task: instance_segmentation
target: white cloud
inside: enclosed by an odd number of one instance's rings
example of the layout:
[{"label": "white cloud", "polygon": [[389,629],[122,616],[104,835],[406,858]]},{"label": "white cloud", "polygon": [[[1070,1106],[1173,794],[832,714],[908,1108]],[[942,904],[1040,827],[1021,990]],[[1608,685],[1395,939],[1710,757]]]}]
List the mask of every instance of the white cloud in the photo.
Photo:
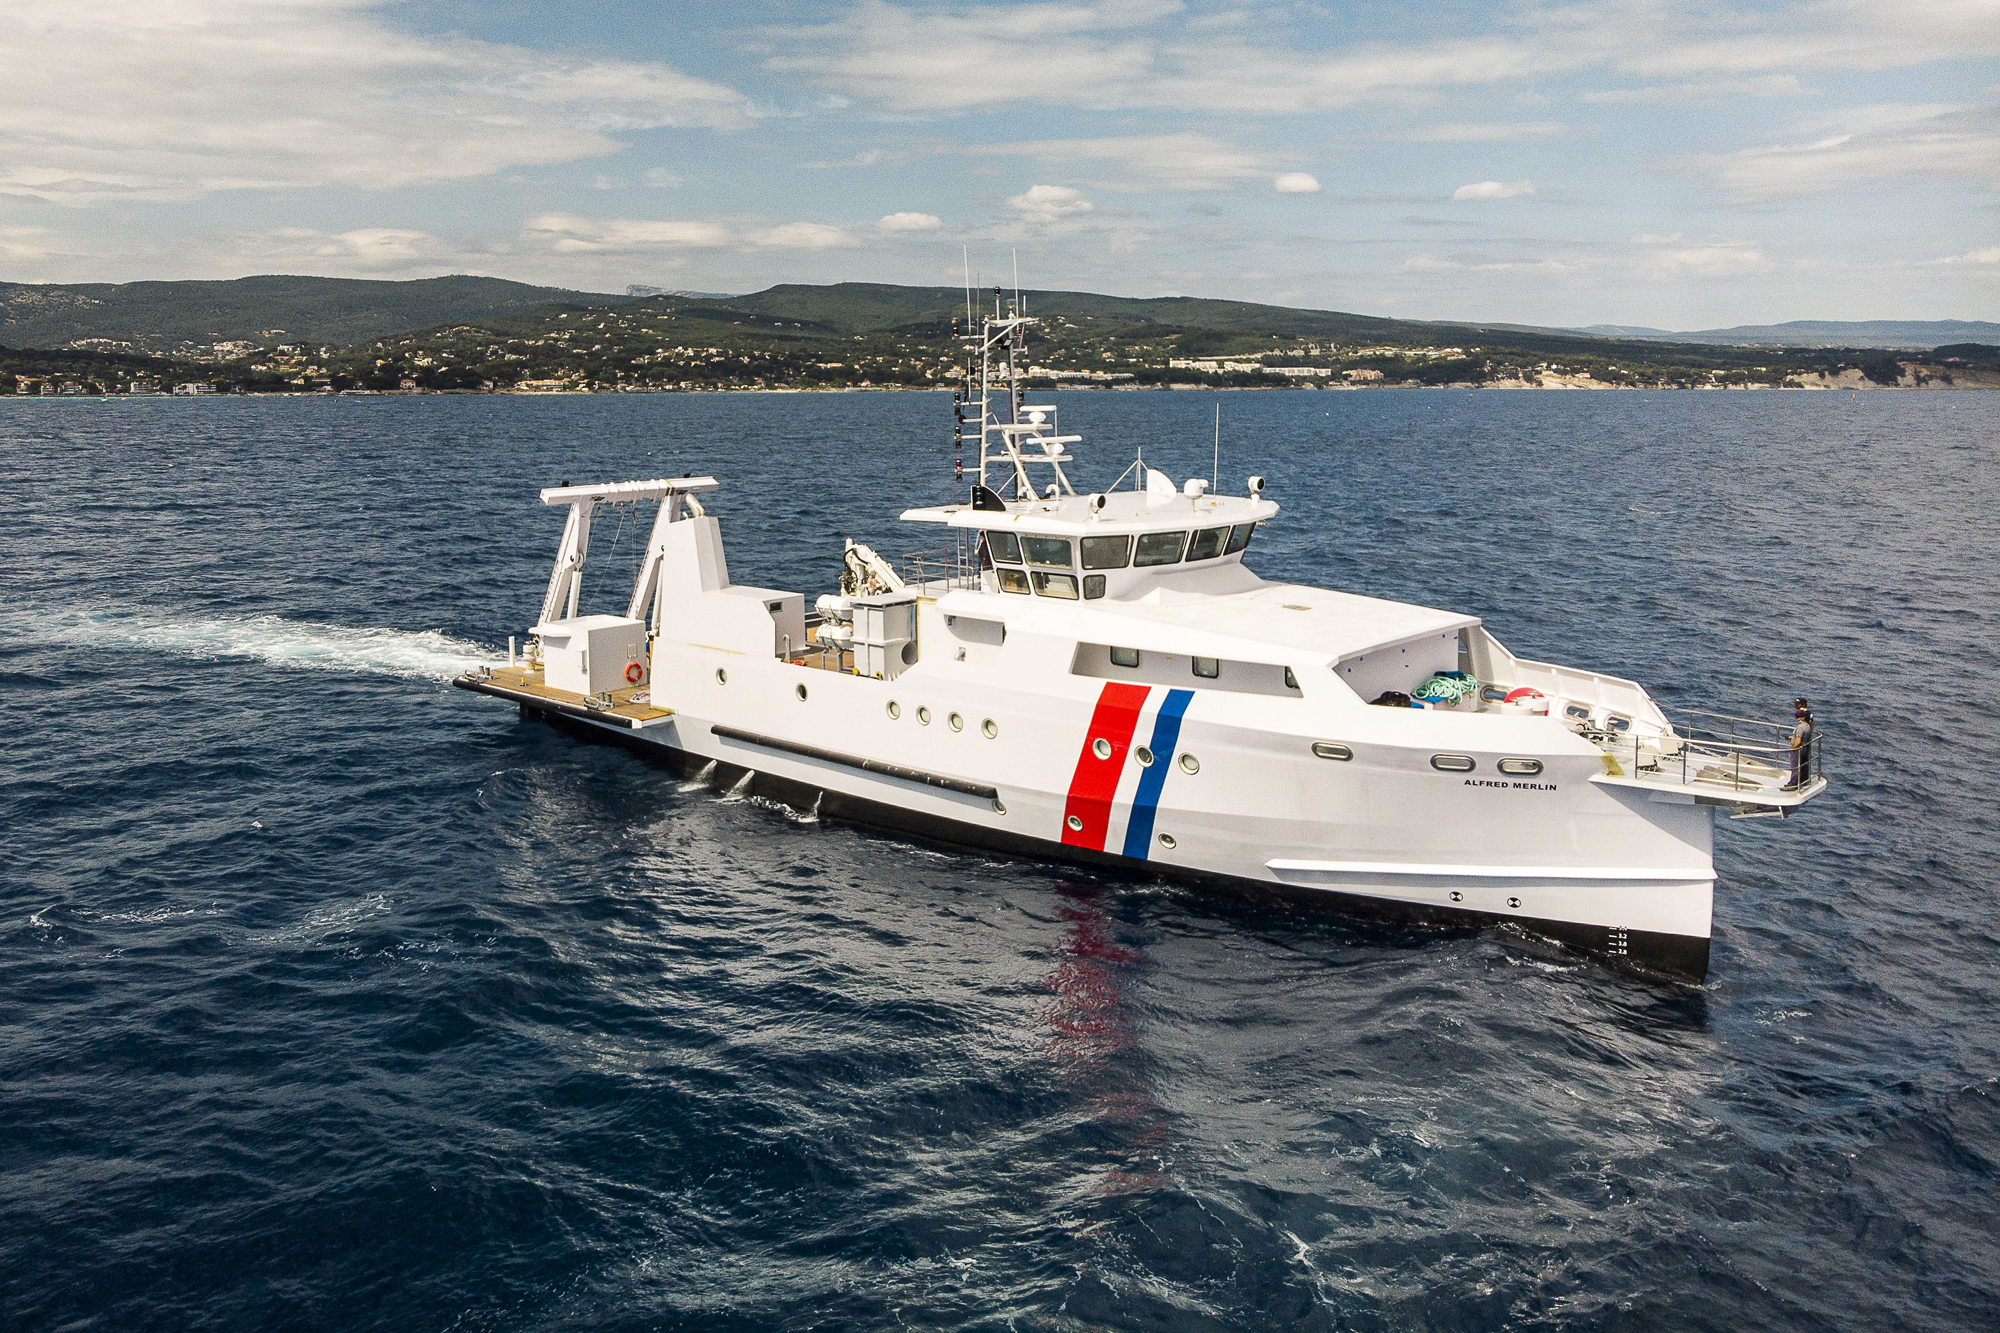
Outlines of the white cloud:
[{"label": "white cloud", "polygon": [[1585,92],[1584,101],[1595,104],[1624,104],[1707,100],[1730,96],[1745,96],[1768,98],[1803,95],[1807,91],[1795,75],[1765,75],[1744,79],[1722,79]]},{"label": "white cloud", "polygon": [[1075,188],[1037,183],[1024,193],[1007,199],[1006,204],[1018,213],[1023,220],[1034,224],[1047,225],[1066,221],[1094,209],[1094,204]]},{"label": "white cloud", "polygon": [[1278,155],[1240,147],[1201,133],[1191,131],[1167,134],[974,145],[952,150],[966,156],[1026,156],[1068,168],[1083,163],[1104,163],[1116,167],[1119,175],[1100,184],[1113,189],[1204,191],[1226,189],[1242,181],[1263,178],[1276,170],[1282,159]]},{"label": "white cloud", "polygon": [[1659,249],[1650,256],[1650,275],[1671,278],[1696,277],[1736,277],[1761,272],[1770,266],[1763,253],[1750,242],[1722,242],[1717,244],[1672,246]]},{"label": "white cloud", "polygon": [[480,176],[512,166],[558,162],[616,152],[612,132],[670,126],[731,127],[746,119],[745,100],[729,88],[650,62],[551,55],[522,47],[396,31],[372,12],[369,0],[104,0],[85,6],[65,0],[15,0],[7,6],[5,78],[0,80],[0,192],[70,203],[186,198],[214,191],[336,185],[383,190]]},{"label": "white cloud", "polygon": [[1432,143],[1516,142],[1559,137],[1568,133],[1568,126],[1560,122],[1538,121],[1534,122],[1453,122],[1427,125],[1383,133],[1377,137],[1388,141]]},{"label": "white cloud", "polygon": [[879,230],[886,233],[905,233],[939,230],[942,226],[942,220],[935,215],[919,212],[895,212],[882,217],[876,225]]},{"label": "white cloud", "polygon": [[0,261],[11,263],[33,262],[76,253],[58,240],[58,234],[54,229],[28,225],[0,226]]},{"label": "white cloud", "polygon": [[643,172],[641,178],[643,185],[649,188],[677,188],[684,183],[684,178],[678,174],[663,168],[651,168]]},{"label": "white cloud", "polygon": [[[1356,39],[1315,49],[1286,48],[1259,37],[1257,23],[1229,31],[1196,31],[1179,4],[1116,0],[991,5],[961,10],[862,0],[833,22],[774,34],[798,52],[771,61],[893,111],[949,111],[1022,100],[1099,109],[1166,108],[1257,114],[1291,114],[1373,101],[1407,101],[1447,87],[1514,85],[1593,72],[1649,81],[1647,88],[1612,90],[1609,97],[1696,96],[1695,87],[1770,96],[1788,92],[1801,72],[1883,70],[2000,54],[2000,30],[1992,0],[1909,0],[1889,8],[1869,0],[1810,0],[1760,12],[1719,14],[1699,0],[1596,0],[1515,10],[1495,33],[1414,39],[1392,10]],[[996,79],[995,69],[1033,69],[1034,79]]]},{"label": "white cloud", "polygon": [[700,220],[593,219],[567,213],[550,213],[528,219],[519,230],[523,243],[565,254],[600,253],[639,253],[696,248],[716,248],[730,245],[734,239],[727,228],[718,223]]},{"label": "white cloud", "polygon": [[1551,273],[1568,272],[1586,266],[1575,261],[1554,259],[1478,261],[1459,260],[1427,253],[1417,253],[1406,257],[1400,268],[1405,272]]},{"label": "white cloud", "polygon": [[[1138,30],[1183,9],[1171,0],[1098,0],[1094,3],[1032,3],[989,6],[964,14],[909,9],[879,0],[863,0],[834,22],[776,33],[806,54],[772,59],[774,68],[808,72],[866,102],[896,110],[948,110],[1047,95],[1072,104],[1118,105],[1119,92],[1105,102],[1092,89],[1110,79],[1120,87],[1145,77],[1153,62],[1154,42]],[[1034,70],[1034,79],[996,79],[994,70]]]},{"label": "white cloud", "polygon": [[1753,148],[1727,154],[1708,154],[1666,159],[1658,165],[1673,173],[1704,176],[1741,202],[1762,202],[1819,193],[1857,182],[1909,177],[1973,180],[2000,187],[2000,108],[1877,107],[1856,108],[1845,117],[1854,128],[1803,143]]},{"label": "white cloud", "polygon": [[747,233],[743,238],[743,244],[754,249],[806,250],[813,251],[856,246],[861,243],[853,234],[842,228],[826,224],[806,222],[797,222]]},{"label": "white cloud", "polygon": [[1277,176],[1273,183],[1275,191],[1282,194],[1311,194],[1320,193],[1322,189],[1320,182],[1312,175],[1302,172],[1289,172]]},{"label": "white cloud", "polygon": [[1755,241],[1740,239],[1689,240],[1677,234],[1668,236],[1638,236],[1630,244],[1583,247],[1565,246],[1552,253],[1537,253],[1537,247],[1522,245],[1511,255],[1503,248],[1499,254],[1415,252],[1405,258],[1399,270],[1406,273],[1601,275],[1607,280],[1660,283],[1670,287],[1705,278],[1740,278],[1771,271],[1776,266]]},{"label": "white cloud", "polygon": [[742,251],[775,250],[817,251],[859,245],[858,237],[845,228],[822,223],[796,222],[772,227],[738,231],[721,222],[705,219],[600,219],[565,213],[548,213],[528,219],[519,230],[523,247],[566,255],[605,254],[652,254],[691,250],[732,249]]},{"label": "white cloud", "polygon": [[1489,180],[1465,185],[1455,190],[1452,195],[1453,201],[1476,201],[1499,200],[1535,195],[1537,191],[1532,181],[1501,182]]},{"label": "white cloud", "polygon": [[352,230],[329,237],[314,253],[322,255],[348,258],[368,266],[400,266],[422,258],[435,248],[435,238],[425,231],[399,228],[376,227]]},{"label": "white cloud", "polygon": [[1942,265],[2000,265],[2000,245],[1972,250],[1962,254],[1940,258],[1931,262]]}]

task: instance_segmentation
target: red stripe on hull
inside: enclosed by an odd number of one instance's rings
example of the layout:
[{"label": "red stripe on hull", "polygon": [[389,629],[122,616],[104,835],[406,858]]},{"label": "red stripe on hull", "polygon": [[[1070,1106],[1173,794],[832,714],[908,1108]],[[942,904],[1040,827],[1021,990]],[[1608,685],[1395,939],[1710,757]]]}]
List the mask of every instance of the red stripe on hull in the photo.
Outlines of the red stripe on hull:
[{"label": "red stripe on hull", "polygon": [[[1066,844],[1103,851],[1107,844],[1110,814],[1126,755],[1151,687],[1111,682],[1102,687],[1067,795],[1061,841]],[[1099,739],[1109,742],[1110,754],[1100,758],[1094,747]]]}]

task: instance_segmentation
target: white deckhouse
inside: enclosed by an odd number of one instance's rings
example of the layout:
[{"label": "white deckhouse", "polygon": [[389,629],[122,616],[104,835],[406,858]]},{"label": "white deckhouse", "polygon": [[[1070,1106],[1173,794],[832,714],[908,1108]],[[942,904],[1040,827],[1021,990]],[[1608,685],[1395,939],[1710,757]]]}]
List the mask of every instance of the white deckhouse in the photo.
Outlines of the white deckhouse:
[{"label": "white deckhouse", "polygon": [[[803,593],[732,584],[706,477],[548,488],[542,501],[570,508],[554,570],[526,655],[455,683],[650,750],[679,764],[819,811],[965,844],[1155,872],[1376,915],[1480,924],[1502,922],[1655,970],[1700,979],[1710,952],[1713,813],[1783,815],[1825,789],[1813,735],[1796,747],[1789,727],[1694,712],[1669,717],[1636,682],[1514,657],[1474,616],[1259,578],[1244,562],[1258,526],[1279,513],[1253,476],[1243,497],[1215,495],[1199,478],[1179,487],[1140,460],[1108,491],[1079,494],[1064,469],[1073,460],[1055,408],[1026,404],[1014,374],[1029,317],[996,311],[969,335],[968,391],[958,399],[959,443],[979,450],[967,503],[908,510],[903,519],[950,528],[954,544],[892,564],[849,541],[840,588],[807,607]],[[625,615],[579,615],[580,576],[597,508],[641,502],[659,504]]]}]

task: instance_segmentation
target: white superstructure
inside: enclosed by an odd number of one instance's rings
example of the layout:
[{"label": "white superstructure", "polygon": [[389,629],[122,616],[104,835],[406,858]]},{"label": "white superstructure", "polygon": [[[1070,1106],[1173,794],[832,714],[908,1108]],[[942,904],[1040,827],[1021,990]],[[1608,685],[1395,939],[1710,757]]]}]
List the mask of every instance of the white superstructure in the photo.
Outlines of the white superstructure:
[{"label": "white superstructure", "polygon": [[[822,812],[1002,850],[1180,874],[1229,886],[1404,918],[1519,923],[1523,928],[1662,970],[1701,977],[1709,956],[1713,813],[1784,814],[1824,789],[1814,739],[1795,750],[1787,728],[1704,714],[1670,717],[1633,681],[1516,658],[1470,615],[1262,579],[1246,563],[1258,527],[1280,512],[1257,477],[1242,496],[1216,495],[1200,478],[1179,485],[1138,461],[1110,491],[1078,493],[1066,470],[1074,459],[1053,407],[1026,404],[1011,372],[1028,319],[1016,313],[982,320],[959,413],[961,445],[978,445],[978,472],[965,504],[907,510],[904,520],[942,526],[950,544],[894,564],[850,541],[839,591],[816,597],[731,582],[719,522],[700,501],[718,485],[710,477],[551,488],[542,499],[571,510],[527,658],[456,682],[645,747]],[[598,507],[643,502],[659,505],[625,616],[579,615],[580,573]]]}]

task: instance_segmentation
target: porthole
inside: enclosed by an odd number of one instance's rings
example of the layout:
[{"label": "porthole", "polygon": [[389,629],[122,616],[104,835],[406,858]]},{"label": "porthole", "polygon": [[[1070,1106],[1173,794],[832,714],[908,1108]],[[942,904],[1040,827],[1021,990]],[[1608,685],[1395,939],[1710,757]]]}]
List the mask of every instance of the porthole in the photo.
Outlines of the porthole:
[{"label": "porthole", "polygon": [[1199,678],[1214,679],[1219,677],[1219,659],[1196,656],[1191,659],[1193,675]]},{"label": "porthole", "polygon": [[1540,774],[1544,767],[1541,760],[1530,758],[1503,758],[1497,763],[1498,770],[1504,774],[1518,776],[1532,776]]},{"label": "porthole", "polygon": [[1134,668],[1140,664],[1140,654],[1138,649],[1111,646],[1109,650],[1109,657],[1112,665],[1121,667]]},{"label": "porthole", "polygon": [[993,809],[996,814],[1004,816],[1006,813],[1006,808],[1003,802],[996,798],[993,803]]},{"label": "porthole", "polygon": [[808,691],[805,684],[801,683],[795,686],[795,695],[798,700],[803,701],[807,700],[808,696]]},{"label": "porthole", "polygon": [[1509,897],[1507,900],[1508,907],[1512,909],[1519,909],[1522,904],[1522,900],[1518,897]]},{"label": "porthole", "polygon": [[1083,822],[1079,816],[1071,815],[1066,818],[1066,826],[1072,831],[1080,832],[1083,828]]},{"label": "porthole", "polygon": [[1184,771],[1192,775],[1199,772],[1200,764],[1197,758],[1190,753],[1184,753],[1179,756],[1179,765]]},{"label": "porthole", "polygon": [[1163,848],[1172,849],[1177,846],[1176,839],[1170,834],[1162,833],[1158,835],[1158,842]]},{"label": "porthole", "polygon": [[727,679],[726,670],[718,668],[715,673],[715,678],[718,685],[726,685]]},{"label": "porthole", "polygon": [[1431,766],[1438,771],[1460,773],[1473,771],[1476,767],[1476,762],[1470,756],[1451,754],[1439,754],[1431,757]]},{"label": "porthole", "polygon": [[996,722],[990,718],[984,720],[981,725],[982,734],[989,739],[997,738],[998,730]]},{"label": "porthole", "polygon": [[1463,902],[1463,893],[1454,889],[1450,894],[1450,900],[1455,903]]},{"label": "porthole", "polygon": [[1138,746],[1132,751],[1134,759],[1143,767],[1150,767],[1154,761],[1154,756],[1151,750],[1145,746]]},{"label": "porthole", "polygon": [[927,706],[919,706],[916,712],[916,719],[920,725],[928,725],[931,720],[931,716],[930,711]]},{"label": "porthole", "polygon": [[953,712],[948,715],[947,722],[949,726],[954,732],[963,730],[963,718],[958,712]]},{"label": "porthole", "polygon": [[1353,753],[1347,744],[1327,742],[1317,742],[1310,747],[1315,755],[1324,759],[1343,761],[1353,760]]},{"label": "porthole", "polygon": [[1113,747],[1107,739],[1100,737],[1092,742],[1092,752],[1099,760],[1107,760],[1112,756]]},{"label": "porthole", "polygon": [[888,717],[892,720],[896,720],[900,718],[901,714],[900,706],[897,702],[892,700],[887,703],[886,710]]}]

